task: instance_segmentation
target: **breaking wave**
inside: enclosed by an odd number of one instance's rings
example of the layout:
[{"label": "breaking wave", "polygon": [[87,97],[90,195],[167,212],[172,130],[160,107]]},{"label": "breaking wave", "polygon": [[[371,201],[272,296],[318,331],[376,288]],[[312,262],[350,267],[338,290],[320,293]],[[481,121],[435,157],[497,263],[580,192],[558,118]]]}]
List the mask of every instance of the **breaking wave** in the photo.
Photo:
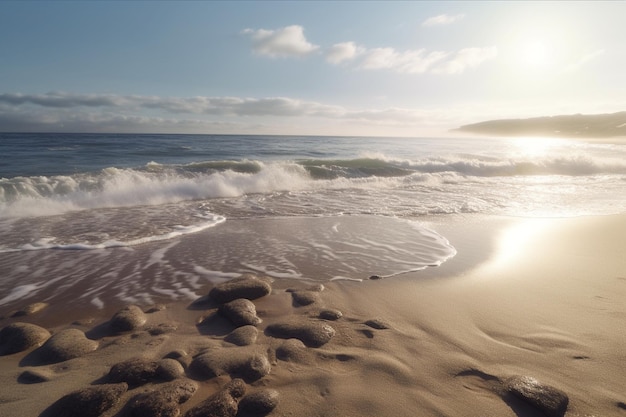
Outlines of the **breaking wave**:
[{"label": "breaking wave", "polygon": [[108,167],[97,173],[82,173],[71,175],[0,178],[0,218],[31,217],[60,214],[79,210],[118,207],[150,206],[186,201],[235,197],[252,194],[330,189],[370,188],[375,189],[404,187],[408,184],[424,184],[461,183],[498,177],[519,178],[534,176],[565,176],[576,177],[610,175],[626,176],[626,161],[614,159],[596,159],[583,155],[538,159],[511,159],[501,160],[486,157],[448,158],[439,157],[416,161],[394,159],[378,156],[353,159],[282,161],[278,162],[243,161],[209,161],[178,165],[164,165],[152,162],[139,169]]}]

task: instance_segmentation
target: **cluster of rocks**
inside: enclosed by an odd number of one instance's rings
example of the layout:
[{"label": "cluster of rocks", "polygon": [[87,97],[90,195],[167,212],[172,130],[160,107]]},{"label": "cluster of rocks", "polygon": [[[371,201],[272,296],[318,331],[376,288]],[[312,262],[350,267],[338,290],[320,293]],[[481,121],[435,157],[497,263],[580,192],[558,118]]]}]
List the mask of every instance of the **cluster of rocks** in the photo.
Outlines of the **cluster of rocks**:
[{"label": "cluster of rocks", "polygon": [[[230,380],[220,391],[187,410],[185,417],[204,416],[259,416],[271,413],[277,405],[280,397],[278,391],[254,383],[270,373],[277,359],[294,360],[310,347],[319,347],[329,342],[337,331],[327,323],[342,318],[342,312],[332,309],[322,309],[318,318],[290,318],[268,325],[262,333],[258,327],[264,321],[259,316],[253,301],[272,294],[271,281],[251,276],[245,276],[218,285],[211,289],[207,298],[212,305],[210,315],[219,317],[234,328],[222,338],[227,344],[220,348],[203,348],[191,355],[182,349],[171,351],[160,359],[134,358],[117,363],[110,367],[108,374],[90,386],[73,392],[61,398],[45,410],[42,417],[73,416],[99,416],[111,408],[120,406],[119,402],[124,398],[128,399],[122,406],[122,415],[161,417],[180,415],[181,406],[191,398],[198,388],[198,382],[220,377],[219,381]],[[31,323],[17,322],[8,325],[0,330],[0,356],[29,350],[27,364],[38,365],[57,363],[84,356],[101,348],[98,336],[110,336],[114,340],[122,334],[138,335],[144,332],[154,336],[175,332],[178,326],[174,323],[148,324],[148,317],[139,306],[131,305],[116,312],[109,321],[86,333],[76,328],[67,328],[52,334],[46,329]],[[323,286],[315,286],[302,290],[289,290],[295,308],[319,303]],[[18,382],[32,384],[48,381],[55,376],[42,368],[25,370],[19,378]],[[256,345],[259,334],[285,340],[271,353],[267,344]],[[44,307],[37,305],[12,317],[25,315]],[[197,325],[200,331],[211,322],[205,318]],[[148,312],[159,311],[161,307],[148,310]],[[250,389],[249,384],[257,385]]]},{"label": "cluster of rocks", "polygon": [[[330,342],[337,332],[331,323],[344,317],[341,311],[323,306],[321,294],[325,287],[318,285],[303,289],[288,289],[293,307],[315,306],[316,316],[290,315],[270,322],[261,333],[259,327],[264,321],[258,314],[254,301],[273,293],[270,281],[251,276],[245,276],[216,286],[208,294],[210,314],[199,322],[198,329],[211,325],[211,318],[217,318],[228,323],[233,330],[223,335],[224,346],[200,348],[191,355],[182,348],[170,352],[157,360],[139,356],[112,365],[107,374],[93,385],[67,394],[49,407],[40,417],[96,417],[117,406],[122,406],[121,415],[140,417],[175,417],[181,415],[181,407],[199,390],[198,382],[219,378],[220,390],[187,410],[183,417],[210,417],[261,416],[269,414],[278,406],[280,393],[258,382],[272,371],[278,360],[303,363],[312,361],[310,352]],[[52,335],[48,330],[30,323],[16,322],[0,329],[0,356],[31,350],[27,357],[40,364],[56,363],[90,354],[100,348],[100,343],[76,328],[64,329]],[[570,399],[561,391],[525,375],[501,380],[495,376],[497,391],[505,401],[521,401],[549,417],[564,417]],[[148,318],[141,308],[131,305],[116,312],[104,326],[107,333],[114,336],[142,331],[154,336],[177,331],[177,323],[148,324]],[[376,318],[361,323],[365,326],[359,331],[371,339],[376,332],[393,328],[386,320]],[[45,371],[27,370],[18,378],[21,383],[39,383],[50,379]],[[256,344],[260,334],[273,339],[271,350],[266,343]],[[152,313],[164,307],[147,310]],[[31,311],[44,307],[36,305]],[[127,403],[119,404],[124,397]]]}]

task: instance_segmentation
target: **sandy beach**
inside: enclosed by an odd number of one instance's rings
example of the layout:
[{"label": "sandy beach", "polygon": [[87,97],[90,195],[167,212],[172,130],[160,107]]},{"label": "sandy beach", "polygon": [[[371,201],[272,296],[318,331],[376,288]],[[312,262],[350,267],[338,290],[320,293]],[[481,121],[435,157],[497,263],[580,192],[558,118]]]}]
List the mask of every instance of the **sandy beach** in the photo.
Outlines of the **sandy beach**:
[{"label": "sandy beach", "polygon": [[[96,345],[68,360],[42,360],[37,346],[0,357],[0,416],[22,417],[62,415],[51,406],[64,396],[84,388],[117,382],[110,368],[124,361],[140,358],[145,362],[163,364],[163,357],[173,358],[183,365],[164,377],[162,372],[144,382],[131,382],[101,416],[141,415],[138,397],[179,381],[189,381],[194,391],[161,415],[198,415],[197,407],[218,392],[230,399],[239,415],[269,414],[275,416],[543,416],[537,405],[511,394],[511,377],[531,377],[567,396],[566,416],[626,416],[625,330],[626,260],[623,255],[626,215],[554,219],[463,217],[443,223],[432,217],[428,226],[447,237],[457,250],[457,255],[439,267],[391,278],[359,282],[333,281],[311,287],[301,280],[272,280],[270,294],[252,300],[258,317],[256,339],[242,343],[231,334],[237,327],[214,299],[168,303],[157,308],[140,304],[146,320],[130,330],[113,329],[111,318],[121,305],[91,311],[73,310],[70,301],[64,306],[49,306],[37,312],[15,315],[16,307],[0,311],[0,329],[17,322],[41,325],[55,335],[69,328],[81,330]],[[241,356],[262,358],[262,372],[253,375],[238,365],[228,364]],[[234,395],[228,381],[243,377],[246,393]],[[327,337],[322,340],[308,338],[307,325]],[[284,323],[298,323],[296,332],[285,331]],[[261,396],[276,400],[264,411]],[[200,370],[203,363],[208,364],[217,377]],[[213,415],[235,415],[225,409]],[[211,285],[201,290],[208,295]]]}]

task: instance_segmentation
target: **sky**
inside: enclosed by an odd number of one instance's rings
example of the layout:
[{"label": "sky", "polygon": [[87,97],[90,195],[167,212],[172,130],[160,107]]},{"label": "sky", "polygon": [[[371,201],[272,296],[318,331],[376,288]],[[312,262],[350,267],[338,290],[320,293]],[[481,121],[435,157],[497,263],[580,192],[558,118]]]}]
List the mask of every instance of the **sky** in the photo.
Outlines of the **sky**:
[{"label": "sky", "polygon": [[508,2],[504,1],[474,2],[278,1],[184,2],[61,1],[39,2],[0,1],[0,131],[313,135],[388,136],[442,136],[460,125],[494,119],[573,114],[609,113],[626,110],[626,24],[626,2]]}]

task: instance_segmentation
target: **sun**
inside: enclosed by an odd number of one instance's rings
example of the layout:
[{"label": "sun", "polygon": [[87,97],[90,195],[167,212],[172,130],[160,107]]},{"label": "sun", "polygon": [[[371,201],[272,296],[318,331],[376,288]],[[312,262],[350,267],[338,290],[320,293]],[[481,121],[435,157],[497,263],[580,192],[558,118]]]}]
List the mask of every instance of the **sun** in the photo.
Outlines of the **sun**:
[{"label": "sun", "polygon": [[528,68],[537,70],[549,67],[552,55],[551,47],[545,41],[538,39],[531,39],[522,43],[520,47],[519,56],[520,61]]}]

